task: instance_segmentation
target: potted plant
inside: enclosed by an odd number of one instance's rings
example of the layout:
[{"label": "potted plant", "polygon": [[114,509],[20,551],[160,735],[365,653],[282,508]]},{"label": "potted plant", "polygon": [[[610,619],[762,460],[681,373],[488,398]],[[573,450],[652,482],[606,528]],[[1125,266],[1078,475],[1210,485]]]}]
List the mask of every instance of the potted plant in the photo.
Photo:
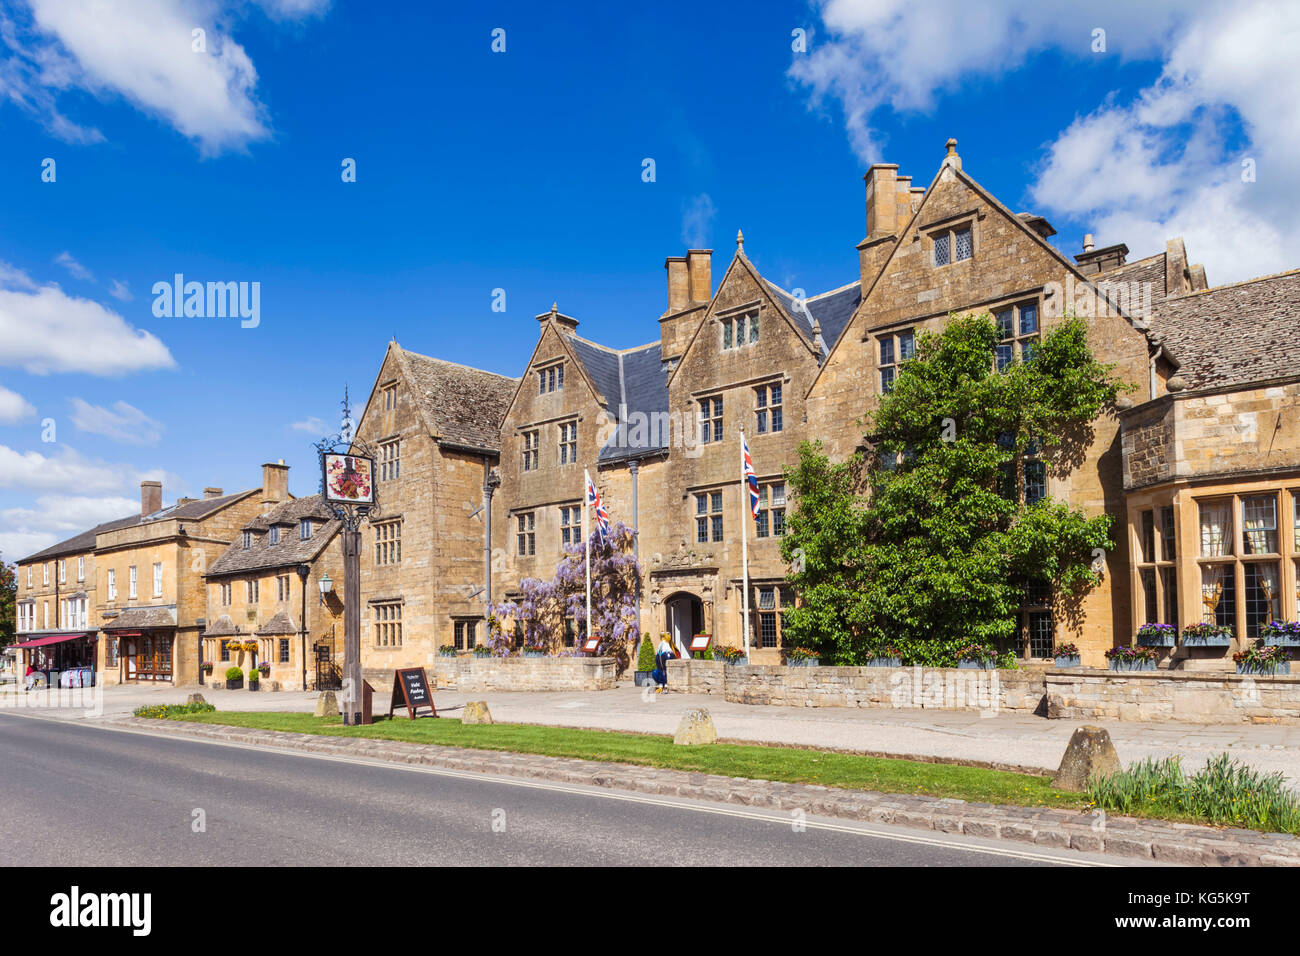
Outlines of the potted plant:
[{"label": "potted plant", "polygon": [[457,657],[457,650],[453,644],[446,644],[439,647],[439,656],[446,657]]},{"label": "potted plant", "polygon": [[204,661],[201,666],[204,674],[209,675],[213,674],[214,666],[212,661]]},{"label": "potted plant", "polygon": [[540,658],[545,656],[545,649],[538,643],[532,643],[530,638],[530,642],[525,644],[521,651],[521,656],[527,658]]},{"label": "potted plant", "polygon": [[1137,644],[1144,647],[1174,647],[1176,640],[1176,629],[1171,625],[1153,622],[1142,625],[1137,632]]},{"label": "potted plant", "polygon": [[1058,644],[1054,649],[1053,655],[1055,666],[1059,668],[1081,667],[1081,655],[1076,643]]},{"label": "potted plant", "polygon": [[1260,630],[1265,646],[1276,647],[1300,647],[1300,622],[1291,622],[1271,621]]},{"label": "potted plant", "polygon": [[652,680],[651,675],[655,667],[655,659],[653,643],[648,633],[643,636],[638,653],[636,669],[634,673],[634,684],[638,687],[648,686]]},{"label": "potted plant", "polygon": [[249,691],[255,691],[259,690],[260,684],[261,672],[259,668],[254,667],[249,669],[247,673],[247,687]]},{"label": "potted plant", "polygon": [[901,667],[901,651],[893,645],[885,645],[880,647],[868,648],[864,653],[864,666],[881,667]]},{"label": "potted plant", "polygon": [[1232,629],[1225,625],[1205,623],[1194,623],[1184,627],[1181,636],[1182,642],[1185,647],[1227,647],[1231,645],[1232,639]]},{"label": "potted plant", "polygon": [[1156,671],[1156,653],[1148,647],[1135,647],[1123,646],[1108,649],[1105,653],[1110,669],[1114,671]]},{"label": "potted plant", "polygon": [[997,667],[997,653],[992,647],[986,644],[971,643],[962,648],[957,655],[959,669],[976,669],[991,670]]},{"label": "potted plant", "polygon": [[269,679],[271,674],[271,664],[265,662],[257,666],[262,678]]},{"label": "potted plant", "polygon": [[224,688],[234,690],[241,689],[243,685],[243,671],[238,667],[229,667],[225,674],[226,682]]},{"label": "potted plant", "polygon": [[789,666],[802,667],[814,667],[819,666],[819,659],[817,652],[803,647],[795,647],[786,652],[786,663]]},{"label": "potted plant", "polygon": [[726,664],[734,666],[738,666],[747,663],[746,654],[742,648],[731,646],[725,646],[718,649],[717,653],[720,654]]},{"label": "potted plant", "polygon": [[486,644],[476,644],[472,650],[473,656],[477,658],[484,658],[492,656],[492,648]]},{"label": "potted plant", "polygon": [[1257,644],[1233,655],[1237,673],[1256,675],[1290,674],[1290,661],[1288,652],[1282,647]]}]

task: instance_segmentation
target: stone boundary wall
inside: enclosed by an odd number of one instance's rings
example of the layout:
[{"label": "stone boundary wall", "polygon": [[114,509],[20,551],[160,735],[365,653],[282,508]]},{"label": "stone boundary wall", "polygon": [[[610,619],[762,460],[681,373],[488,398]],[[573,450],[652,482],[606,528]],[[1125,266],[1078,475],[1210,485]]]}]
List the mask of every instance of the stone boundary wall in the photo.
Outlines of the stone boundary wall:
[{"label": "stone boundary wall", "polygon": [[1043,712],[1045,690],[1044,669],[1000,670],[906,667],[797,667],[770,665],[731,666],[719,661],[669,661],[669,688],[681,692],[719,695],[731,702],[802,707],[884,707],[1005,711],[1028,713]]},{"label": "stone boundary wall", "polygon": [[[612,689],[615,685],[616,661],[609,657],[579,657],[507,658],[462,656],[453,658],[437,656],[432,664],[425,665],[426,672],[436,688],[467,692],[488,691],[587,691]],[[391,693],[392,671],[387,671],[382,678],[387,692]],[[378,688],[375,679],[367,677]]]},{"label": "stone boundary wall", "polygon": [[1300,675],[1251,676],[1232,673],[1168,671],[1114,673],[1103,669],[1048,670],[1046,679],[1048,717],[1078,719],[1110,719],[1144,721],[1175,721],[1187,723],[1267,723],[1300,724]]}]

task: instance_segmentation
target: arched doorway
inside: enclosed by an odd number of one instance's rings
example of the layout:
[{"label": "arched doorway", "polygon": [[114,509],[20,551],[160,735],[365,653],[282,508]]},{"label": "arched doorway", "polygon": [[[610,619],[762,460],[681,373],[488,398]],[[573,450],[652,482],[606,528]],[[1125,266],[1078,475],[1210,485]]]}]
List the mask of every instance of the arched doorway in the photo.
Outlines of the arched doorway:
[{"label": "arched doorway", "polygon": [[702,601],[697,597],[687,592],[677,592],[664,601],[665,613],[665,631],[671,635],[672,642],[681,648],[689,648],[691,636],[704,631],[704,613]]}]

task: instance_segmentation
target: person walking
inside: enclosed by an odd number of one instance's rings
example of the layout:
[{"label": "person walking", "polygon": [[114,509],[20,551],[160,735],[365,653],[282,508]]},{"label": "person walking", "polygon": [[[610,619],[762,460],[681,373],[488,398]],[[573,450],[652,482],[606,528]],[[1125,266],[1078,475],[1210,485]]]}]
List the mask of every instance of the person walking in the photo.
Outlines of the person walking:
[{"label": "person walking", "polygon": [[667,692],[667,671],[666,666],[668,661],[676,656],[671,645],[668,640],[668,634],[661,635],[661,641],[656,653],[656,669],[653,675],[657,685],[656,693]]}]

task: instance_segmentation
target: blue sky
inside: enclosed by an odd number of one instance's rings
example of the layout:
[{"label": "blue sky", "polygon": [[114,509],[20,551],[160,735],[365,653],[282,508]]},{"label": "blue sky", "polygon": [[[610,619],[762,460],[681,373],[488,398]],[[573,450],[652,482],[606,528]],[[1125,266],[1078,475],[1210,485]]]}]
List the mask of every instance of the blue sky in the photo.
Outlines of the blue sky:
[{"label": "blue sky", "polygon": [[[255,486],[261,461],[285,458],[295,494],[315,492],[313,418],[334,424],[344,383],[364,401],[390,336],[413,350],[517,376],[536,341],[536,316],[556,301],[588,337],[619,347],[653,340],[665,301],[664,257],[701,243],[713,248],[719,277],[743,228],[747,253],[774,282],[812,294],[855,280],[864,219],[862,175],[870,161],[893,162],[927,185],[953,135],[969,172],[1009,205],[1048,216],[1064,253],[1078,253],[1083,233],[1130,245],[1134,258],[1162,251],[1164,236],[1182,235],[1215,284],[1299,265],[1296,185],[1283,173],[1300,149],[1294,71],[1276,66],[1300,41],[1293,5],[1240,4],[1230,21],[1212,4],[1095,4],[1088,11],[1023,4],[846,0],[822,3],[604,5],[564,14],[516,3],[458,7],[336,0],[108,0],[11,0],[0,8],[0,553],[10,561],[137,506],[140,478],[163,477],[165,498]],[[151,287],[177,273],[198,281],[260,282],[260,324],[242,329],[237,319],[155,317]],[[356,160],[356,183],[341,181],[343,159]],[[493,289],[505,289],[506,312],[492,312]],[[1258,173],[1246,184],[1238,171],[1244,156]],[[55,160],[55,182],[41,180],[44,159]],[[491,50],[495,28],[505,30],[505,52]],[[642,181],[644,159],[655,160],[655,182]]]}]

